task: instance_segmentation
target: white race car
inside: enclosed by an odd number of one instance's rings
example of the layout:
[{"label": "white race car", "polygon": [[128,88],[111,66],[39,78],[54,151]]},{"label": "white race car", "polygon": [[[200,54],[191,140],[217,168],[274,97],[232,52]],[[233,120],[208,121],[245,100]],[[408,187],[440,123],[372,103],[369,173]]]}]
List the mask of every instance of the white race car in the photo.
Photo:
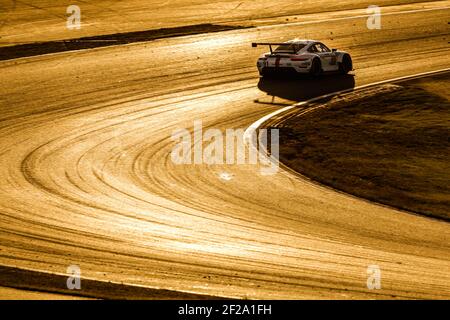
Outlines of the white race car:
[{"label": "white race car", "polygon": [[[270,52],[261,55],[258,60],[257,65],[260,75],[265,75],[282,72],[293,72],[299,74],[310,74],[314,76],[318,76],[324,72],[338,72],[345,74],[353,70],[353,66],[352,59],[349,53],[335,49],[330,50],[327,46],[320,42],[312,40],[301,40],[295,39],[282,43],[252,43],[252,47],[256,47],[259,45],[269,46]],[[272,46],[278,46],[274,51]]]}]

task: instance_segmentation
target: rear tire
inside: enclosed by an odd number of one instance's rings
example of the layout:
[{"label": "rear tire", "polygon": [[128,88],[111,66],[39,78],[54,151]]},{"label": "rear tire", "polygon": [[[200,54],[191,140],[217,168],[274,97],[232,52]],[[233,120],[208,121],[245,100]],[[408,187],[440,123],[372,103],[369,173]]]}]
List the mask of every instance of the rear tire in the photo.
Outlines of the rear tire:
[{"label": "rear tire", "polygon": [[352,62],[352,60],[350,56],[346,54],[345,56],[344,54],[342,61],[339,65],[339,70],[341,74],[348,74],[348,72],[352,71],[353,67]]},{"label": "rear tire", "polygon": [[322,70],[321,63],[319,59],[315,58],[312,62],[312,64],[310,70],[310,75],[314,77],[318,77],[322,74]]}]

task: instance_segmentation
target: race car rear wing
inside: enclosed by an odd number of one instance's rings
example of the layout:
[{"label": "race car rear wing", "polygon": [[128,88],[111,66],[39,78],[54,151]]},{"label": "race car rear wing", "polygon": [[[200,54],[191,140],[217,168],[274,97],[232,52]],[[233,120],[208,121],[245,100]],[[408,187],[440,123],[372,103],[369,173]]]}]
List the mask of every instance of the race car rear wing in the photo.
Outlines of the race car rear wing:
[{"label": "race car rear wing", "polygon": [[282,45],[286,45],[286,43],[278,43],[272,42],[268,42],[266,43],[252,43],[252,47],[257,47],[258,45],[269,46],[271,54],[273,54],[273,51],[272,46],[275,45],[279,46]]}]

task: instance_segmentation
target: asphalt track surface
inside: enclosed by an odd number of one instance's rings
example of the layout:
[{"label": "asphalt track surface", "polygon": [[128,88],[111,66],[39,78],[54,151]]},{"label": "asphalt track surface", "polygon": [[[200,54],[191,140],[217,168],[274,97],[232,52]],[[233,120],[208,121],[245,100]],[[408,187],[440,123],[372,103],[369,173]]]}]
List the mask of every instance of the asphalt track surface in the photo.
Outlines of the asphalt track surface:
[{"label": "asphalt track surface", "polygon": [[[325,298],[450,298],[450,227],[448,223],[399,211],[334,191],[282,171],[272,176],[263,176],[258,165],[175,165],[169,156],[174,146],[171,135],[175,129],[192,129],[194,120],[202,120],[204,128],[231,129],[245,128],[258,119],[286,105],[318,95],[384,80],[449,67],[449,1],[439,1],[424,9],[421,4],[397,8],[398,13],[382,16],[382,30],[367,30],[365,17],[356,17],[352,11],[331,12],[314,15],[314,22],[269,26],[89,50],[48,55],[1,62],[0,123],[0,265],[64,274],[69,265],[79,265],[85,278],[226,297],[278,299]],[[250,47],[251,41],[279,41],[307,35],[352,53],[356,70],[355,77],[327,77],[312,84],[300,79],[294,88],[258,79],[255,62],[261,50]],[[369,290],[366,285],[368,265],[378,265],[382,273],[382,290]]]}]

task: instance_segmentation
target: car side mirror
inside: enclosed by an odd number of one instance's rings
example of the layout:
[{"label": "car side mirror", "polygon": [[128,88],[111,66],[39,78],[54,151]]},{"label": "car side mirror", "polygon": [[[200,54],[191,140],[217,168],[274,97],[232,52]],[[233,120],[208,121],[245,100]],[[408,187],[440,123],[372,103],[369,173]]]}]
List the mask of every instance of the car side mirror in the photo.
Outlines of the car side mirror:
[{"label": "car side mirror", "polygon": [[336,49],[332,49],[332,52],[336,52],[338,50]]}]

